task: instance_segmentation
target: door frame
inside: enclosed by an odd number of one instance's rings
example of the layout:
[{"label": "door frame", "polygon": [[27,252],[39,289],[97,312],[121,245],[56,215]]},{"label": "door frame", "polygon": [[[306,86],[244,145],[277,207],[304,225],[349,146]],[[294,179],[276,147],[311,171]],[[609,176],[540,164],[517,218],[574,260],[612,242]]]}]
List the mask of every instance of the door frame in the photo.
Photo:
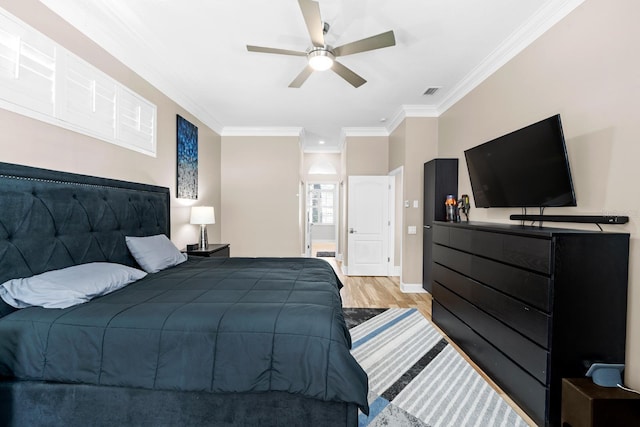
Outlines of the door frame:
[{"label": "door frame", "polygon": [[[402,208],[403,191],[404,187],[403,182],[404,166],[399,166],[387,174],[395,178],[395,184],[392,189],[392,193],[389,198],[389,208],[391,225],[390,230],[390,240],[389,245],[391,262],[390,269],[393,276],[398,276],[402,281],[402,254],[404,233],[403,232],[403,217],[404,211]],[[395,266],[396,233],[398,237],[399,257],[398,267]],[[396,231],[398,223],[400,226],[397,234]],[[400,214],[396,216],[396,210]],[[396,192],[397,187],[400,191]]]},{"label": "door frame", "polygon": [[339,205],[340,201],[339,194],[339,189],[340,183],[337,181],[309,181],[304,183],[304,204],[305,226],[305,231],[304,235],[305,237],[304,246],[305,250],[304,257],[313,257],[312,250],[312,233],[310,227],[310,208],[308,204],[309,200],[309,186],[316,184],[334,184],[334,240],[336,257],[338,256],[339,242],[338,238],[339,236]]}]

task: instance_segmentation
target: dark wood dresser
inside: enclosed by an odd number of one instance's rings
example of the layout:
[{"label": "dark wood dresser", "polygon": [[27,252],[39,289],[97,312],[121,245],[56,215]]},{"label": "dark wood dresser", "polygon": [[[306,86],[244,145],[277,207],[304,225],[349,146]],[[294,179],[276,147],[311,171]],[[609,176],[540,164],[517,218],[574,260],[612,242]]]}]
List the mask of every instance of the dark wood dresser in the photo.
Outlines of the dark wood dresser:
[{"label": "dark wood dresser", "polygon": [[435,222],[433,229],[433,321],[441,328],[539,425],[560,426],[562,377],[583,377],[592,362],[624,363],[625,351],[629,235],[625,233],[610,233],[489,223],[457,223]]}]

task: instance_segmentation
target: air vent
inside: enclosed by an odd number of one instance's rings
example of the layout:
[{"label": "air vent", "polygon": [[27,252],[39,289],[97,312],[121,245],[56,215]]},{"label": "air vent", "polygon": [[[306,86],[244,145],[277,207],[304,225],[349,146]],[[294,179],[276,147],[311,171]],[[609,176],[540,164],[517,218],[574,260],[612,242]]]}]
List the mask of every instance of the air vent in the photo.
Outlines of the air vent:
[{"label": "air vent", "polygon": [[441,88],[439,87],[430,87],[422,94],[425,95],[433,95]]}]

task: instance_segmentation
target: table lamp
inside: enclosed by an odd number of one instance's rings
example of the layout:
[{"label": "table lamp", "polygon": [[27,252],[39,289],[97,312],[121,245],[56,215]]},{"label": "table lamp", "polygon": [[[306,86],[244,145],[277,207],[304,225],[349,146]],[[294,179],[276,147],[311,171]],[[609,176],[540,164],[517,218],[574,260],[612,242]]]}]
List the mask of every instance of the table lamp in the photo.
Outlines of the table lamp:
[{"label": "table lamp", "polygon": [[206,250],[208,246],[208,242],[206,226],[208,224],[215,224],[215,218],[214,207],[210,206],[195,206],[191,208],[190,224],[200,225],[200,233],[199,250]]}]

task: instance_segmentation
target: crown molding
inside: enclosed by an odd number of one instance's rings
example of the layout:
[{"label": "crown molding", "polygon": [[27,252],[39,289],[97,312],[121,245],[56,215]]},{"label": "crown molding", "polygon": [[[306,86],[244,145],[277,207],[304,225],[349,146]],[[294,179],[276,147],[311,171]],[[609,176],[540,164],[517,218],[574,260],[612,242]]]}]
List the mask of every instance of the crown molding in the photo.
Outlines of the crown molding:
[{"label": "crown molding", "polygon": [[289,136],[302,137],[304,132],[303,127],[234,127],[226,126],[222,129],[221,136]]},{"label": "crown molding", "polygon": [[384,127],[343,127],[341,130],[341,134],[344,134],[345,137],[360,137],[383,136],[389,136],[388,130]]},{"label": "crown molding", "polygon": [[485,80],[526,48],[538,38],[585,1],[583,0],[564,0],[562,1],[549,1],[525,23],[517,29],[488,56],[453,88],[437,107],[438,113],[442,114],[478,86]]},{"label": "crown molding", "polygon": [[394,116],[391,121],[388,122],[386,128],[389,135],[402,123],[405,118],[410,117],[426,117],[437,118],[440,114],[436,106],[432,105],[402,105],[401,107]]}]

